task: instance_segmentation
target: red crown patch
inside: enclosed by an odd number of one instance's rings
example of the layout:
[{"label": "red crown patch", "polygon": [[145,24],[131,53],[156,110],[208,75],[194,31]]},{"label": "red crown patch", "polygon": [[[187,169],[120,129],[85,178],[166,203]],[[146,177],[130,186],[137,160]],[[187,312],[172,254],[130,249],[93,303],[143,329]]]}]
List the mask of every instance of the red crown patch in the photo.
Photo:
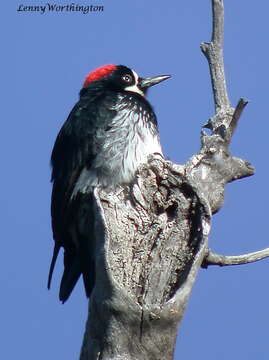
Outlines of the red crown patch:
[{"label": "red crown patch", "polygon": [[83,87],[87,87],[91,82],[99,80],[107,76],[114,71],[117,67],[116,65],[110,64],[98,68],[92,72],[91,72],[87,75],[83,84]]}]

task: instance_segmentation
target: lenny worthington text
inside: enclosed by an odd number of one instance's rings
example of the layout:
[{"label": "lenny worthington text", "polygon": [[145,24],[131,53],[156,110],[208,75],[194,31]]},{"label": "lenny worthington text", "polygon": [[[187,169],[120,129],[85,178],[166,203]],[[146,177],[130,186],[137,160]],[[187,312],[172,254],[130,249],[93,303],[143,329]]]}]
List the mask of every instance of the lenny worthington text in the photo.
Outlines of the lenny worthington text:
[{"label": "lenny worthington text", "polygon": [[43,5],[28,5],[20,4],[17,9],[18,12],[34,12],[43,14],[46,12],[80,12],[84,14],[87,14],[91,12],[103,12],[104,10],[104,6],[94,5],[82,5],[73,3],[64,5],[55,4],[49,3],[47,3]]}]

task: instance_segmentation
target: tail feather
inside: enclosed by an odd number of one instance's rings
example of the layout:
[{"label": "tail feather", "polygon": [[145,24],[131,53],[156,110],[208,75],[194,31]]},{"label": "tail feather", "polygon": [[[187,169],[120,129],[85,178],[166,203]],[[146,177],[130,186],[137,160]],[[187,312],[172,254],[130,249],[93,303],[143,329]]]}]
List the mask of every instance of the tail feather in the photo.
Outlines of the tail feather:
[{"label": "tail feather", "polygon": [[49,273],[48,277],[47,288],[50,289],[52,277],[56,262],[60,249],[60,247],[56,242],[53,250],[53,254],[50,266]]},{"label": "tail feather", "polygon": [[64,302],[68,299],[78,280],[82,272],[81,266],[81,262],[79,256],[76,256],[73,262],[73,263],[68,266],[66,266],[63,275],[61,282],[59,296],[60,301]]},{"label": "tail feather", "polygon": [[92,261],[91,260],[86,268],[84,267],[82,275],[83,275],[83,279],[86,295],[89,298],[95,284],[95,275],[94,262]]}]

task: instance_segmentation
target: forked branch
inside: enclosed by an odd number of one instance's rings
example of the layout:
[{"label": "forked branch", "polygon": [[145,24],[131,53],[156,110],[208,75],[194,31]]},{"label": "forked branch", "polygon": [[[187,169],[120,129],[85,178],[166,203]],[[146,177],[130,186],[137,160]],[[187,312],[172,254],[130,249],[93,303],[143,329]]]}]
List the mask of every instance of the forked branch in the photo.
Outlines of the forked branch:
[{"label": "forked branch", "polygon": [[[203,149],[205,153],[212,145],[212,140],[217,143],[217,137],[221,138],[223,142],[223,146],[218,146],[218,163],[222,159],[222,165],[219,171],[220,176],[226,175],[226,179],[220,180],[215,184],[222,184],[247,176],[254,175],[254,168],[247,161],[230,156],[225,160],[221,158],[221,154],[225,153],[229,155],[229,145],[241,115],[248,102],[244,99],[240,99],[235,109],[231,107],[226,86],[223,53],[224,23],[224,11],[223,0],[212,0],[212,7],[213,25],[211,43],[201,43],[201,50],[208,60],[215,106],[216,115],[209,120],[204,126],[212,130],[212,136],[202,134]],[[227,256],[216,254],[208,250],[201,267],[206,267],[209,265],[215,265],[224,266],[245,264],[261,260],[269,256],[269,248],[263,250],[247,254],[236,256]],[[211,203],[212,212],[219,210],[219,202]],[[219,194],[222,190],[220,185],[217,191]],[[211,158],[211,168],[215,162]],[[208,194],[213,191],[213,188],[209,188]]]}]

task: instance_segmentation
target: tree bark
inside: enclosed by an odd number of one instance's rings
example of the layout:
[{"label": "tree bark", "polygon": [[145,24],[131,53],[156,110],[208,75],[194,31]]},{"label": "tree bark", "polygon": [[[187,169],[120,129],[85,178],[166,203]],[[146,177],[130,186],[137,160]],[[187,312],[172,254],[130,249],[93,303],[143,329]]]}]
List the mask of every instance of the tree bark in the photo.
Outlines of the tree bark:
[{"label": "tree bark", "polygon": [[203,197],[199,197],[198,192],[184,175],[170,163],[163,160],[152,158],[140,171],[132,187],[120,187],[116,193],[108,193],[104,190],[95,190],[96,206],[95,216],[96,252],[96,284],[91,297],[89,308],[89,315],[80,359],[172,359],[178,324],[181,319],[197,272],[203,259],[207,246],[207,237],[210,225],[210,208]]},{"label": "tree bark", "polygon": [[[208,235],[210,230],[211,216],[222,207],[224,196],[224,188],[227,183],[254,174],[254,169],[248,162],[232,156],[229,151],[229,145],[238,121],[247,101],[241,99],[234,110],[231,106],[226,88],[223,61],[223,0],[212,0],[213,18],[213,31],[211,43],[201,43],[201,48],[209,63],[216,114],[204,126],[210,129],[210,134],[201,132],[201,150],[184,165],[177,165],[158,157],[151,156],[146,164],[141,167],[133,183],[129,186],[121,186],[112,192],[96,188],[94,194],[95,204],[94,221],[96,272],[96,284],[89,303],[89,314],[82,346],[80,360],[147,360],[172,360],[178,327],[181,320],[199,268],[214,263],[221,265],[221,261],[212,255],[208,248]],[[92,218],[80,225],[84,234],[92,230]],[[85,212],[90,204],[86,194],[80,208]]]}]

